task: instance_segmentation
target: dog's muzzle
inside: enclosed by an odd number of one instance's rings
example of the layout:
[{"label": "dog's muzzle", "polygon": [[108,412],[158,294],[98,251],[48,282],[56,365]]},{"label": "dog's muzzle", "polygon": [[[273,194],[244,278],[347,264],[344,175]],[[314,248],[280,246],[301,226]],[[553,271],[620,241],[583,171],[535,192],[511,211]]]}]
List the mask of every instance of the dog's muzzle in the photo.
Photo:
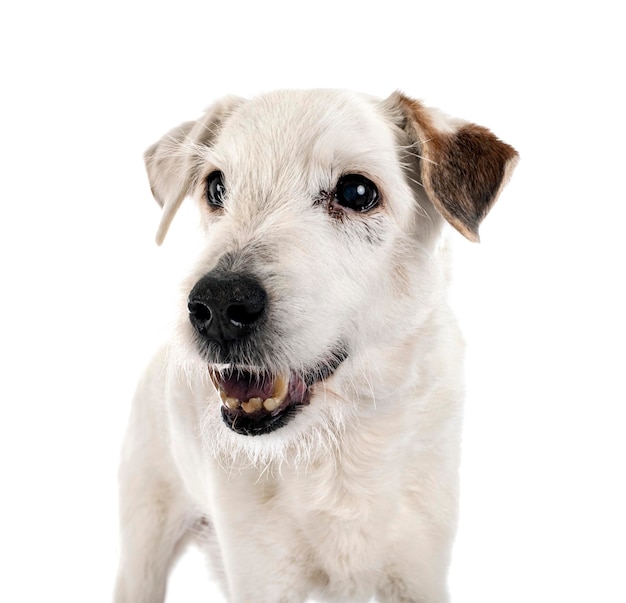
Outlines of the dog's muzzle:
[{"label": "dog's muzzle", "polygon": [[251,366],[249,355],[255,349],[254,336],[258,337],[267,314],[268,299],[265,290],[253,277],[231,273],[221,274],[212,272],[201,278],[191,291],[188,300],[189,319],[199,339],[201,349],[207,358],[209,374],[222,400],[222,417],[226,425],[235,432],[246,435],[262,435],[282,427],[295,415],[297,410],[309,403],[312,387],[317,383],[330,377],[347,356],[344,346],[339,346],[309,369],[289,370],[279,375],[263,367]]}]

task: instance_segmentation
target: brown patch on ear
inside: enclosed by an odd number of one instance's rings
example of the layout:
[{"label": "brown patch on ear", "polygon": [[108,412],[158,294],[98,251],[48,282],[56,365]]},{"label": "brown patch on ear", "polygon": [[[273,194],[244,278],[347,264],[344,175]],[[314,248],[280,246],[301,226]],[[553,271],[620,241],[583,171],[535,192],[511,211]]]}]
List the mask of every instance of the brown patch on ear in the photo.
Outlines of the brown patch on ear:
[{"label": "brown patch on ear", "polygon": [[467,238],[476,243],[479,239],[478,227],[496,201],[518,160],[518,154],[511,146],[501,141],[486,128],[468,123],[457,125],[453,121],[450,128],[437,125],[431,112],[418,101],[409,98],[400,93],[396,93],[390,98],[401,110],[405,119],[403,128],[417,147],[423,187],[432,203],[447,221]]}]

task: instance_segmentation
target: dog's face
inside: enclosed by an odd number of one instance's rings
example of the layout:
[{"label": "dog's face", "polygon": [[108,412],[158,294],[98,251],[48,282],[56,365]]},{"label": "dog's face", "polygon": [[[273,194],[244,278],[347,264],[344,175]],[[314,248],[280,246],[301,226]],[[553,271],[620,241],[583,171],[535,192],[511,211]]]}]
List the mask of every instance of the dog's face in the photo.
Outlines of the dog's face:
[{"label": "dog's face", "polygon": [[[382,362],[401,368],[412,359],[407,352],[444,289],[442,270],[434,259],[444,218],[471,240],[477,238],[478,225],[494,202],[516,159],[516,152],[483,128],[448,119],[397,93],[384,101],[339,91],[276,92],[251,101],[228,98],[209,109],[202,119],[177,127],[145,153],[153,193],[165,211],[159,235],[160,242],[182,198],[193,195],[199,204],[207,246],[186,282],[187,297],[178,335],[179,346],[220,393],[219,428],[244,436],[296,438],[355,412],[355,406],[379,403],[389,389],[399,384],[377,384]],[[217,424],[217,409],[210,412]]]}]

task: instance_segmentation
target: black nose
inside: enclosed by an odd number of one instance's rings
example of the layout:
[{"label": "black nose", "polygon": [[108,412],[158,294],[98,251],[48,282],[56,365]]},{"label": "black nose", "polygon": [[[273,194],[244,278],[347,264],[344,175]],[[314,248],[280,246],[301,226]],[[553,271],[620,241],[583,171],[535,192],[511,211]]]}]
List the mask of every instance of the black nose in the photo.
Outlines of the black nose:
[{"label": "black nose", "polygon": [[196,330],[204,339],[215,341],[222,347],[229,342],[246,337],[260,322],[265,314],[267,299],[266,292],[255,279],[244,275],[231,274],[215,276],[209,273],[197,282],[190,294],[188,300],[189,319]]}]

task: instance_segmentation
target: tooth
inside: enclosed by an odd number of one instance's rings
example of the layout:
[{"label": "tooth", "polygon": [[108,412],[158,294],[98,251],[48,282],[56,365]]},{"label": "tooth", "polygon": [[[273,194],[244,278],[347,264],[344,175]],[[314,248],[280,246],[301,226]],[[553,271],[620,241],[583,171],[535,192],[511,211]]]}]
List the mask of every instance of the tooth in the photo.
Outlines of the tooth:
[{"label": "tooth", "polygon": [[289,377],[286,378],[281,375],[278,375],[275,380],[275,391],[272,397],[282,402],[286,398],[288,391],[289,381]]},{"label": "tooth", "polygon": [[263,402],[263,406],[267,411],[271,412],[275,410],[280,406],[281,402],[280,400],[275,397],[272,397],[267,399]]},{"label": "tooth", "polygon": [[209,375],[212,382],[215,388],[221,393],[220,385],[220,381],[218,373],[213,369],[209,367]]},{"label": "tooth", "polygon": [[236,409],[240,406],[240,402],[238,399],[230,397],[224,395],[222,396],[224,404],[229,408],[235,410]]},{"label": "tooth", "polygon": [[250,398],[248,402],[250,403],[255,410],[259,410],[262,406],[263,405],[263,401],[261,398],[257,397],[252,397],[254,398]]},{"label": "tooth", "polygon": [[246,413],[251,413],[256,411],[262,408],[263,404],[262,398],[254,397],[243,403],[242,402],[241,406]]}]

